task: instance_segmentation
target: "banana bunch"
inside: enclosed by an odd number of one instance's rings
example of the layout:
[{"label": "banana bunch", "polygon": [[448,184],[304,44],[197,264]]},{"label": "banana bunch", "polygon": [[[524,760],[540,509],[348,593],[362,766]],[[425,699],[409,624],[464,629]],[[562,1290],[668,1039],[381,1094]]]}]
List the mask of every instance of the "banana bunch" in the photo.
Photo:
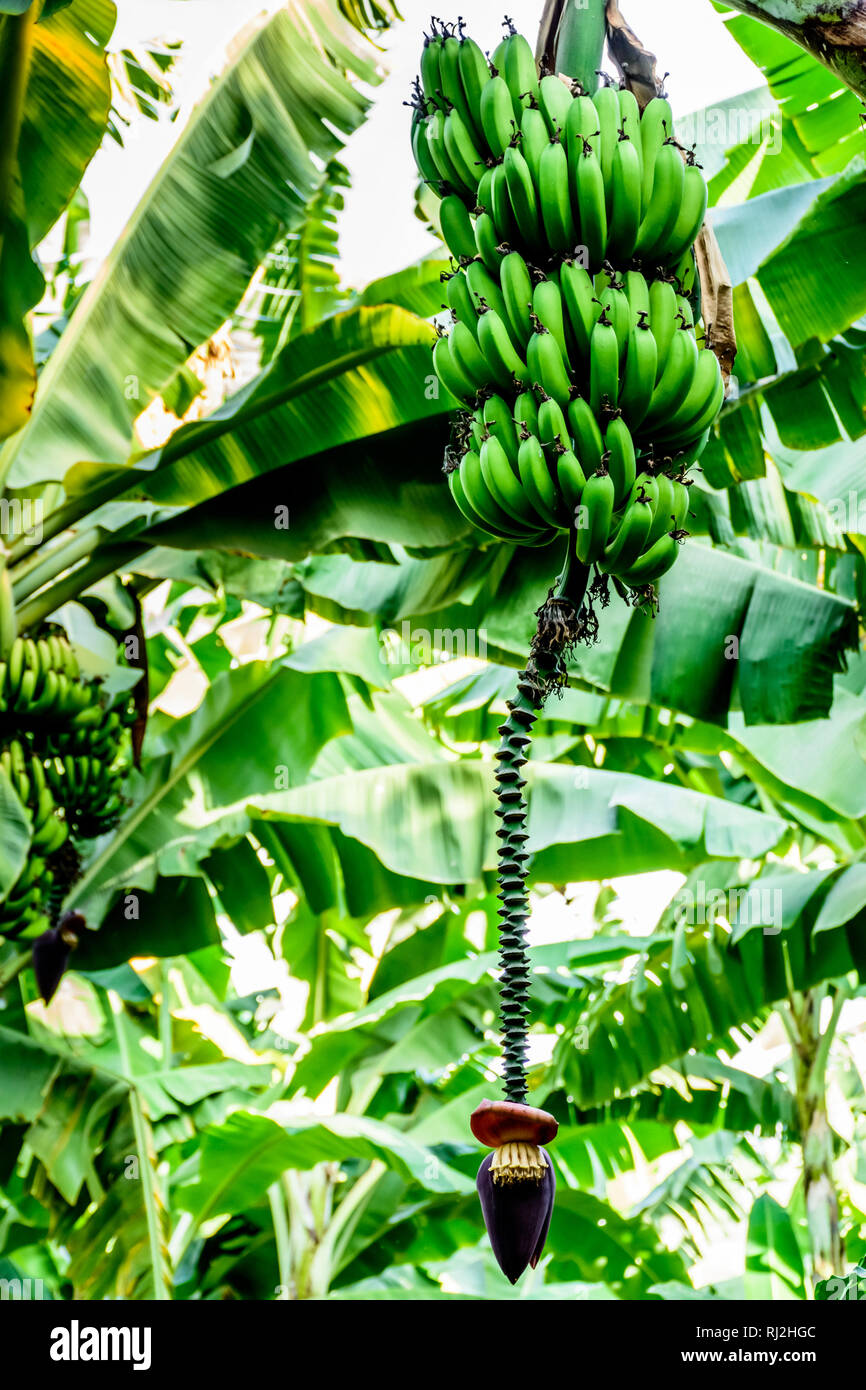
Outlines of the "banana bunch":
[{"label": "banana bunch", "polygon": [[574,531],[578,558],[636,589],[649,585],[674,563],[688,513],[688,468],[699,458],[725,395],[716,354],[698,344],[692,296],[695,287],[693,243],[705,215],[708,194],[701,170],[672,138],[672,114],[666,98],[658,97],[640,112],[632,92],[605,85],[591,98],[552,76],[539,77],[531,47],[511,26],[489,64],[479,46],[464,35],[462,22],[455,31],[443,25],[426,41],[413,105],[412,144],[421,173],[441,195],[440,228],[457,266],[445,283],[452,328],[433,345],[434,368],[443,385],[463,404],[444,468],[454,501],[468,521],[489,536],[525,545],[546,545],[558,531]]},{"label": "banana bunch", "polygon": [[45,766],[45,778],[57,804],[64,809],[67,822],[76,835],[86,838],[93,838],[116,826],[124,805],[122,793],[123,770],[98,756],[67,754],[47,759]]},{"label": "banana bunch", "polygon": [[[584,250],[586,267],[594,273],[607,258],[620,265],[634,259],[647,266],[676,267],[689,252],[705,218],[708,191],[700,166],[675,140],[672,110],[666,97],[655,97],[641,112],[633,92],[606,84],[590,97],[553,75],[539,78],[533,51],[523,36],[511,30],[488,61],[478,45],[464,35],[462,21],[455,31],[444,25],[426,39],[414,97],[411,133],[412,147],[421,176],[444,197],[454,197],[482,223],[481,236],[535,257]],[[477,250],[463,244],[450,247],[456,256],[473,258]]]},{"label": "banana bunch", "polygon": [[9,779],[20,801],[29,810],[32,820],[31,852],[24,869],[0,908],[0,931],[5,935],[14,935],[38,923],[45,915],[53,880],[47,861],[65,842],[68,832],[67,824],[56,815],[57,806],[40,759],[27,751],[20,740],[11,741],[0,754],[0,767]]},{"label": "banana bunch", "polygon": [[36,640],[18,637],[13,643],[6,662],[0,662],[0,715],[12,714],[34,718],[53,718],[74,715],[92,702],[92,690],[81,682],[81,675],[77,661],[69,644],[56,634]]},{"label": "banana bunch", "polygon": [[45,757],[72,755],[94,757],[112,765],[117,758],[126,725],[123,713],[118,709],[106,709],[99,703],[90,703],[62,724],[45,725],[33,733],[33,742]]},{"label": "banana bunch", "polygon": [[126,772],[120,755],[127,722],[123,709],[104,707],[97,682],[84,680],[73,650],[65,639],[53,633],[36,639],[16,637],[5,662],[0,662],[0,766],[31,818],[31,845],[27,865],[0,907],[0,935],[13,936],[47,924],[72,880],[61,864],[64,851],[77,856],[71,837],[93,838],[114,826],[123,809],[122,782]]}]

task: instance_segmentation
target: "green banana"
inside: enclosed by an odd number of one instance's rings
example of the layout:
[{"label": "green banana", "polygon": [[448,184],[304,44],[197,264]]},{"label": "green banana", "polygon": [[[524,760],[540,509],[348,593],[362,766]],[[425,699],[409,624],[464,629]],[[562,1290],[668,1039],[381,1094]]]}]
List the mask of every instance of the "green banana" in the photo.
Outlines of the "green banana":
[{"label": "green banana", "polygon": [[651,548],[657,540],[673,529],[675,522],[675,512],[676,500],[673,481],[665,473],[661,472],[655,475],[656,499],[653,509],[653,519],[647,538],[646,549]]},{"label": "green banana", "polygon": [[486,309],[494,310],[502,319],[507,317],[505,301],[498,281],[481,261],[475,260],[466,269],[466,282],[479,315]]},{"label": "green banana", "polygon": [[662,145],[655,160],[652,192],[650,205],[642,221],[635,246],[635,255],[644,260],[653,261],[658,260],[669,240],[682,203],[684,183],[684,165],[677,146],[669,141]]},{"label": "green banana", "polygon": [[515,390],[515,384],[524,387],[530,383],[527,365],[518,355],[511,341],[503,318],[494,310],[490,309],[480,315],[478,323],[478,342],[482,355],[486,358],[492,377],[504,390]]},{"label": "green banana", "polygon": [[441,175],[438,168],[432,158],[427,139],[427,119],[422,117],[416,112],[413,116],[411,131],[411,145],[416,165],[423,181],[429,184],[438,190],[442,185]]},{"label": "green banana", "polygon": [[520,148],[527,162],[536,188],[540,190],[540,175],[541,157],[551,141],[546,121],[538,108],[528,108],[522,115],[520,131]]},{"label": "green banana", "polygon": [[574,98],[568,114],[565,136],[566,151],[570,167],[576,156],[582,154],[585,142],[589,142],[597,156],[600,148],[600,132],[597,111],[591,97],[581,95]]},{"label": "green banana", "polygon": [[562,356],[564,365],[568,362],[569,356],[565,331],[563,302],[559,286],[553,279],[540,280],[535,287],[532,300],[532,310],[542,326],[553,335]]},{"label": "green banana", "polygon": [[455,261],[460,264],[473,260],[476,254],[476,243],[471,218],[463,201],[454,194],[449,194],[442,201],[439,208],[440,224],[444,240]]},{"label": "green banana", "polygon": [[521,237],[521,231],[511,201],[504,162],[494,168],[490,186],[490,210],[500,239],[512,246],[517,245]]},{"label": "green banana", "polygon": [[610,193],[612,186],[612,170],[614,153],[619,139],[619,130],[621,122],[620,107],[617,90],[610,85],[603,85],[591,97],[597,113],[599,133],[599,159],[606,189],[608,193],[608,206],[610,210]]},{"label": "green banana", "polygon": [[498,277],[502,258],[498,248],[500,244],[495,225],[492,218],[486,213],[482,213],[476,220],[475,229],[475,237],[478,254],[491,274]]},{"label": "green banana", "polygon": [[702,434],[716,417],[724,399],[724,383],[718,361],[711,349],[701,349],[698,353],[697,362],[689,391],[682,403],[663,424],[657,433],[659,439],[673,445]]},{"label": "green banana", "polygon": [[483,89],[480,104],[480,116],[483,132],[489,149],[494,158],[500,159],[514,137],[516,130],[515,114],[508,85],[502,76],[493,76]]},{"label": "green banana", "polygon": [[638,428],[643,422],[651,403],[655,387],[657,368],[657,350],[656,341],[643,312],[630,331],[619,401],[624,417],[632,429]]},{"label": "green banana", "polygon": [[451,353],[448,337],[439,337],[433,347],[433,364],[436,375],[447,390],[459,400],[474,403],[477,393],[477,386],[458,369]]},{"label": "green banana", "polygon": [[674,530],[680,530],[684,525],[689,513],[689,487],[684,483],[675,479],[673,483],[674,495],[673,512]]},{"label": "green banana", "polygon": [[557,484],[569,526],[575,522],[575,511],[579,504],[587,479],[574,452],[566,447],[557,455],[555,465]]},{"label": "green banana", "polygon": [[518,430],[522,430],[526,433],[537,436],[539,431],[538,414],[538,404],[534,392],[527,390],[520,393],[515,400],[514,413],[514,420]]},{"label": "green banana", "polygon": [[654,280],[649,289],[650,309],[650,325],[657,348],[657,380],[659,380],[666,361],[671,341],[677,328],[677,316],[678,312],[676,292],[673,285],[663,280]]},{"label": "green banana", "polygon": [[511,516],[508,511],[499,506],[488,487],[483,474],[480,455],[470,450],[462,459],[459,470],[461,483],[470,506],[488,526],[506,535],[512,534],[518,536],[528,528]]},{"label": "green banana", "polygon": [[546,452],[553,446],[559,446],[563,448],[570,448],[571,442],[569,427],[561,407],[552,397],[542,400],[538,410],[538,421],[537,436]]},{"label": "green banana", "polygon": [[429,104],[436,105],[442,101],[442,80],[440,72],[440,59],[444,40],[440,34],[435,33],[431,36],[425,36],[421,59],[421,81],[425,98]]},{"label": "green banana", "polygon": [[470,291],[466,277],[461,271],[449,277],[446,283],[446,297],[448,306],[456,320],[465,323],[475,334],[477,326],[478,311]]},{"label": "green banana", "polygon": [[534,101],[538,102],[539,88],[537,68],[533,51],[525,37],[517,33],[510,33],[498,49],[494,58],[494,66],[502,71],[511,94],[515,115],[519,120],[522,110]]},{"label": "green banana", "polygon": [[481,114],[481,100],[485,89],[491,80],[490,68],[484,53],[476,42],[464,36],[460,40],[458,60],[460,84],[465,94],[469,117],[476,140],[481,142],[486,140]]},{"label": "green banana", "polygon": [[620,112],[619,126],[637,150],[641,165],[641,198],[642,196],[643,166],[643,148],[640,109],[634,93],[626,87],[621,87],[618,92],[618,97]]},{"label": "green banana", "polygon": [[590,564],[600,559],[608,542],[611,530],[614,506],[614,483],[603,466],[588,479],[582,492],[576,520],[575,544],[577,557],[582,564]]},{"label": "green banana", "polygon": [[512,340],[519,350],[524,350],[533,330],[531,319],[533,295],[532,279],[524,258],[517,252],[511,252],[502,259],[500,270],[500,282],[504,302],[506,322],[510,329]]},{"label": "green banana", "polygon": [[478,215],[483,212],[492,213],[493,204],[492,195],[492,185],[496,166],[488,166],[483,172],[479,181],[476,196],[476,204],[473,212]]},{"label": "green banana", "polygon": [[649,319],[650,307],[650,296],[649,287],[643,275],[639,271],[629,270],[622,276],[623,288],[629,303],[632,325],[636,325],[639,321],[640,314],[644,313]]},{"label": "green banana", "polygon": [[568,421],[574,443],[574,449],[583,471],[587,477],[598,471],[601,464],[604,448],[602,434],[596,417],[587,400],[581,396],[577,396],[571,402],[568,409]]},{"label": "green banana", "polygon": [[593,282],[587,270],[573,261],[565,260],[560,269],[560,288],[566,317],[566,334],[570,350],[574,350],[574,360],[586,362],[589,357],[591,334],[597,318],[597,307]]},{"label": "green banana", "polygon": [[439,62],[439,73],[442,93],[447,107],[457,112],[461,120],[470,132],[473,127],[472,113],[464,88],[461,75],[461,40],[453,35],[446,38],[440,49]]},{"label": "green banana", "polygon": [[503,512],[519,525],[539,530],[544,529],[544,524],[535,512],[518,476],[499,440],[492,436],[482,443],[480,454],[480,465],[484,481],[491,495]]},{"label": "green banana", "polygon": [[646,217],[653,195],[655,164],[659,153],[664,143],[674,132],[672,111],[669,102],[664,98],[657,97],[651,100],[643,110],[640,123],[643,173],[642,182],[642,217]]},{"label": "green banana", "polygon": [[649,498],[644,494],[638,496],[627,506],[616,530],[599,563],[602,571],[618,573],[620,569],[628,569],[637,561],[643,552],[653,519],[653,508]]},{"label": "green banana", "polygon": [[476,390],[492,384],[495,379],[495,374],[481,350],[471,329],[465,323],[459,322],[454,325],[449,338],[452,359],[458,371],[475,384]]},{"label": "green banana", "polygon": [[597,271],[605,260],[607,241],[607,220],[605,187],[600,163],[589,140],[584,140],[581,146],[573,145],[569,151],[569,167],[571,191],[573,203],[579,210],[580,235],[582,243],[586,250],[588,269]]},{"label": "green banana", "polygon": [[691,247],[699,233],[705,217],[708,200],[708,190],[701,168],[693,163],[685,166],[681,206],[676,219],[661,249],[661,257],[667,263],[680,260],[686,251]]},{"label": "green banana", "polygon": [[531,335],[527,350],[527,367],[530,382],[537,383],[546,394],[558,402],[563,409],[567,408],[572,392],[572,385],[564,359],[554,336],[545,328]]},{"label": "green banana", "polygon": [[517,539],[489,526],[471,506],[468,501],[460,477],[459,469],[454,469],[447,474],[447,481],[452,498],[461,513],[470,524],[488,536],[499,541]]},{"label": "green banana", "polygon": [[544,229],[548,244],[555,252],[564,253],[574,249],[578,239],[578,231],[572,210],[568,163],[566,152],[557,135],[547,145],[541,157],[538,176],[539,201]]},{"label": "green banana", "polygon": [[538,105],[544,117],[549,136],[558,136],[565,128],[573,99],[569,87],[556,76],[550,75],[541,79],[538,89]]},{"label": "green banana", "polygon": [[620,572],[619,576],[624,583],[632,587],[640,587],[653,582],[662,577],[673,565],[677,558],[679,549],[678,544],[670,535],[664,535],[651,546],[635,563],[630,569]]},{"label": "green banana", "polygon": [[606,314],[602,313],[592,331],[590,343],[590,404],[596,417],[600,417],[605,404],[612,408],[617,405],[619,390],[619,345],[615,329]]},{"label": "green banana", "polygon": [[477,187],[485,166],[484,159],[475,145],[469,130],[460,112],[453,108],[446,117],[444,127],[444,141],[446,153],[466,189],[472,196],[473,206],[477,193]]},{"label": "green banana", "polygon": [[[598,305],[598,318],[604,313],[611,320],[616,336],[621,359],[627,348],[632,319],[629,302],[622,287],[622,282],[617,279],[611,280],[609,276],[603,275],[596,277]],[[601,284],[601,280],[608,280],[606,285]]]},{"label": "green banana", "polygon": [[677,293],[676,299],[677,307],[677,312],[682,324],[694,332],[695,327],[693,311],[687,298]]},{"label": "green banana", "polygon": [[461,196],[475,191],[475,184],[469,189],[451,161],[446,148],[445,138],[446,117],[444,111],[436,109],[426,123],[425,135],[430,156],[439,174],[440,180],[450,189]]},{"label": "green banana", "polygon": [[610,475],[613,481],[615,493],[615,505],[619,505],[630,492],[636,478],[636,459],[634,446],[631,434],[624,420],[620,416],[610,420],[604,435],[605,454]]},{"label": "green banana", "polygon": [[697,287],[697,274],[694,248],[690,246],[676,265],[671,268],[682,295],[693,296]]},{"label": "green banana", "polygon": [[618,140],[611,159],[610,186],[611,190],[607,253],[616,263],[630,260],[634,252],[640,227],[641,186],[641,167],[639,154],[634,144],[628,138]]},{"label": "green banana", "polygon": [[518,467],[521,483],[535,511],[545,524],[562,529],[560,498],[540,442],[535,436],[528,436],[521,441],[518,456]]},{"label": "green banana", "polygon": [[509,405],[501,396],[495,394],[488,397],[483,406],[482,417],[483,423],[492,438],[496,440],[505,453],[516,474],[516,467],[518,448],[518,439],[516,426]]},{"label": "green banana", "polygon": [[680,328],[674,333],[663,369],[657,384],[649,410],[642,424],[641,433],[650,435],[658,425],[662,425],[675,416],[687,397],[696,373],[698,358],[698,350],[692,333],[686,328]]},{"label": "green banana", "polygon": [[544,245],[537,196],[528,164],[521,152],[513,146],[509,146],[504,155],[503,164],[510,202],[524,243],[533,250],[538,250]]}]

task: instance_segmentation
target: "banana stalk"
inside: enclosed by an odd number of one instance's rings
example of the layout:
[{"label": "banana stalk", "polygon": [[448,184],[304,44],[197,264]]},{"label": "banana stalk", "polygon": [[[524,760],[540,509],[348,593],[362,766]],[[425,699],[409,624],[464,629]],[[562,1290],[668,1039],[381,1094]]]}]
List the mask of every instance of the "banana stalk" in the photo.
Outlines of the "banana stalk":
[{"label": "banana stalk", "polygon": [[601,65],[606,33],[606,0],[566,0],[560,15],[554,46],[554,71],[575,78],[589,95],[598,88],[598,71]]},{"label": "banana stalk", "polygon": [[509,703],[508,717],[499,730],[501,741],[497,751],[496,794],[499,805],[495,814],[500,818],[498,864],[500,911],[500,1020],[504,1061],[505,1098],[511,1103],[524,1103],[527,1096],[526,1064],[528,1040],[529,962],[526,945],[526,928],[530,911],[526,887],[527,863],[527,808],[522,770],[527,761],[532,729],[549,691],[564,680],[563,655],[578,637],[578,618],[590,571],[574,559],[574,537],[569,535],[566,562],[555,589],[539,611],[539,623],[526,669],[519,674],[516,697]]}]

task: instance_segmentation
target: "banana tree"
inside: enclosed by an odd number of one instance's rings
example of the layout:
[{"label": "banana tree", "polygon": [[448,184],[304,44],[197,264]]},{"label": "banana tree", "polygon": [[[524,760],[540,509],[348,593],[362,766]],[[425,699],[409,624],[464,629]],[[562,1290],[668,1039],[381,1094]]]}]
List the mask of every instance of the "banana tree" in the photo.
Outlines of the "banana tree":
[{"label": "banana tree", "polygon": [[[352,656],[305,647],[223,673],[215,642],[197,649],[210,694],[184,721],[155,713],[127,817],[89,856],[71,901],[93,926],[74,957],[110,1072],[75,1070],[38,1029],[21,960],[5,958],[10,1083],[19,1061],[32,1086],[7,1115],[22,1167],[4,1183],[8,1257],[35,1261],[36,1201],[47,1196],[61,1251],[93,1198],[64,1289],[132,1294],[233,1288],[245,1295],[442,1296],[442,1282],[477,1297],[505,1287],[479,1248],[470,1179],[480,1154],[465,1132],[465,1116],[491,1087],[495,855],[488,818],[491,745],[560,556],[481,541],[446,498],[439,471],[455,401],[435,390],[429,353],[445,255],[351,295],[322,280],[309,247],[330,239],[341,140],[366,112],[354,82],[374,77],[374,52],[324,3],[283,11],[260,30],[205,99],[109,260],[82,298],[42,372],[30,422],[9,437],[0,458],[9,504],[41,504],[43,536],[11,534],[5,633],[35,631],[74,599],[118,633],[135,619],[111,575],[132,575],[136,591],[211,582],[217,604],[255,597],[270,611],[312,612],[340,625]],[[607,932],[533,953],[537,1029],[558,1034],[551,1062],[530,1069],[531,1098],[559,1118],[560,1198],[536,1295],[644,1296],[687,1278],[682,1260],[663,1248],[644,1215],[613,1210],[602,1182],[641,1162],[677,1147],[660,1107],[684,1069],[698,1127],[710,1093],[749,1094],[747,1081],[690,1072],[693,1056],[783,1009],[793,1030],[795,1107],[778,1104],[791,1141],[803,1143],[813,1270],[839,1268],[838,1227],[857,1240],[855,1202],[839,1203],[820,1084],[837,1021],[817,1020],[823,991],[839,1003],[860,977],[858,866],[864,808],[849,751],[861,718],[857,624],[863,581],[857,509],[834,513],[843,486],[858,486],[856,439],[862,432],[862,267],[855,251],[863,184],[857,166],[827,184],[823,149],[804,133],[805,157],[787,163],[784,203],[754,180],[747,201],[712,213],[735,283],[741,395],[727,406],[706,456],[692,543],[663,585],[658,618],[612,607],[601,615],[599,642],[568,665],[569,689],[535,729],[540,758],[529,765],[532,890],[619,874],[771,859],[797,840],[805,861],[780,891],[797,909],[775,937],[753,922],[693,934],[673,919],[643,942]],[[209,416],[179,424],[160,447],[143,448],[134,426],[152,394],[171,397],[191,350],[232,314],[258,314],[267,289],[301,288],[300,308],[263,332],[262,371]],[[284,1041],[225,987],[219,919],[265,935],[281,915],[274,952],[308,988],[309,1047],[287,1063]],[[91,4],[32,12],[35,40],[62,24],[86,49],[92,86],[69,89],[90,118],[63,123],[82,139],[38,191],[21,181],[32,245],[70,196],[107,120],[106,30]],[[451,707],[432,709],[427,738],[391,691],[383,639],[423,633],[426,657],[452,653],[455,634],[483,634],[489,663]],[[226,1061],[202,1022],[217,1013],[266,1044],[267,1082],[231,1073],[170,1083],[168,1076]],[[65,1119],[114,1084],[74,1161],[53,1147]],[[815,236],[847,266],[832,295],[810,252]],[[334,1124],[311,1125],[308,1103],[333,1082],[341,1093]],[[372,921],[386,910],[403,914],[389,948],[370,957]],[[291,752],[263,735],[289,703],[300,711]],[[150,633],[152,695],[171,670],[171,649]],[[145,1187],[110,1182],[120,1153],[135,1153]],[[96,1220],[103,1236],[123,1222],[116,1263],[100,1267]],[[262,1151],[255,1193],[243,1183],[236,1155]],[[754,1220],[756,1246],[779,1224],[765,1201]],[[28,257],[12,235],[18,257],[4,285],[28,284]],[[166,961],[176,983],[126,964],[145,957]],[[289,883],[297,901],[286,923],[271,898]],[[608,1117],[633,1088],[644,1117]],[[168,1157],[173,1192],[153,1176],[152,1149]],[[734,147],[718,173],[721,199],[742,154]],[[19,34],[7,15],[2,32],[11,73]],[[6,164],[23,159],[27,101]],[[483,950],[467,923],[470,904],[485,915]],[[803,871],[816,843],[835,868]],[[729,1129],[752,1129],[754,1110],[740,1110]],[[796,132],[810,116],[798,106],[785,117]],[[144,1234],[147,1260],[123,1268]],[[58,1075],[58,1089],[41,1105],[43,1078]],[[357,957],[377,960],[361,989]],[[628,985],[613,977],[626,960],[637,966]],[[274,787],[274,765],[287,766],[289,787]],[[843,162],[847,127],[830,147]],[[643,986],[661,1001],[641,1010]]]}]

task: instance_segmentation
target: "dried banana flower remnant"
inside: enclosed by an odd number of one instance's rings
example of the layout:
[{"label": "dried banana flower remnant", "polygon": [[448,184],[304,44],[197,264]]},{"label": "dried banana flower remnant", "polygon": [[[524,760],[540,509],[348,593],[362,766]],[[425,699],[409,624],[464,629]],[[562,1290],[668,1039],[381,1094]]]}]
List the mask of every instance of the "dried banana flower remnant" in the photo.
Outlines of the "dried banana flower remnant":
[{"label": "dried banana flower remnant", "polygon": [[545,1169],[550,1166],[543,1150],[537,1146],[520,1142],[505,1144],[495,1150],[491,1158],[490,1173],[494,1183],[501,1185],[527,1181],[541,1182],[545,1175]]},{"label": "dried banana flower remnant", "polygon": [[86,926],[85,920],[81,914],[72,911],[65,913],[57,927],[49,929],[36,939],[33,946],[33,965],[37,986],[40,996],[46,1004],[50,1003],[67,968],[71,952],[75,949]]},{"label": "dried banana flower remnant", "polygon": [[485,1224],[497,1262],[510,1283],[515,1284],[528,1266],[535,1268],[542,1253],[549,1229],[555,1193],[555,1178],[549,1158],[543,1149],[522,1143],[505,1145],[485,1157],[478,1172],[477,1186]]}]

